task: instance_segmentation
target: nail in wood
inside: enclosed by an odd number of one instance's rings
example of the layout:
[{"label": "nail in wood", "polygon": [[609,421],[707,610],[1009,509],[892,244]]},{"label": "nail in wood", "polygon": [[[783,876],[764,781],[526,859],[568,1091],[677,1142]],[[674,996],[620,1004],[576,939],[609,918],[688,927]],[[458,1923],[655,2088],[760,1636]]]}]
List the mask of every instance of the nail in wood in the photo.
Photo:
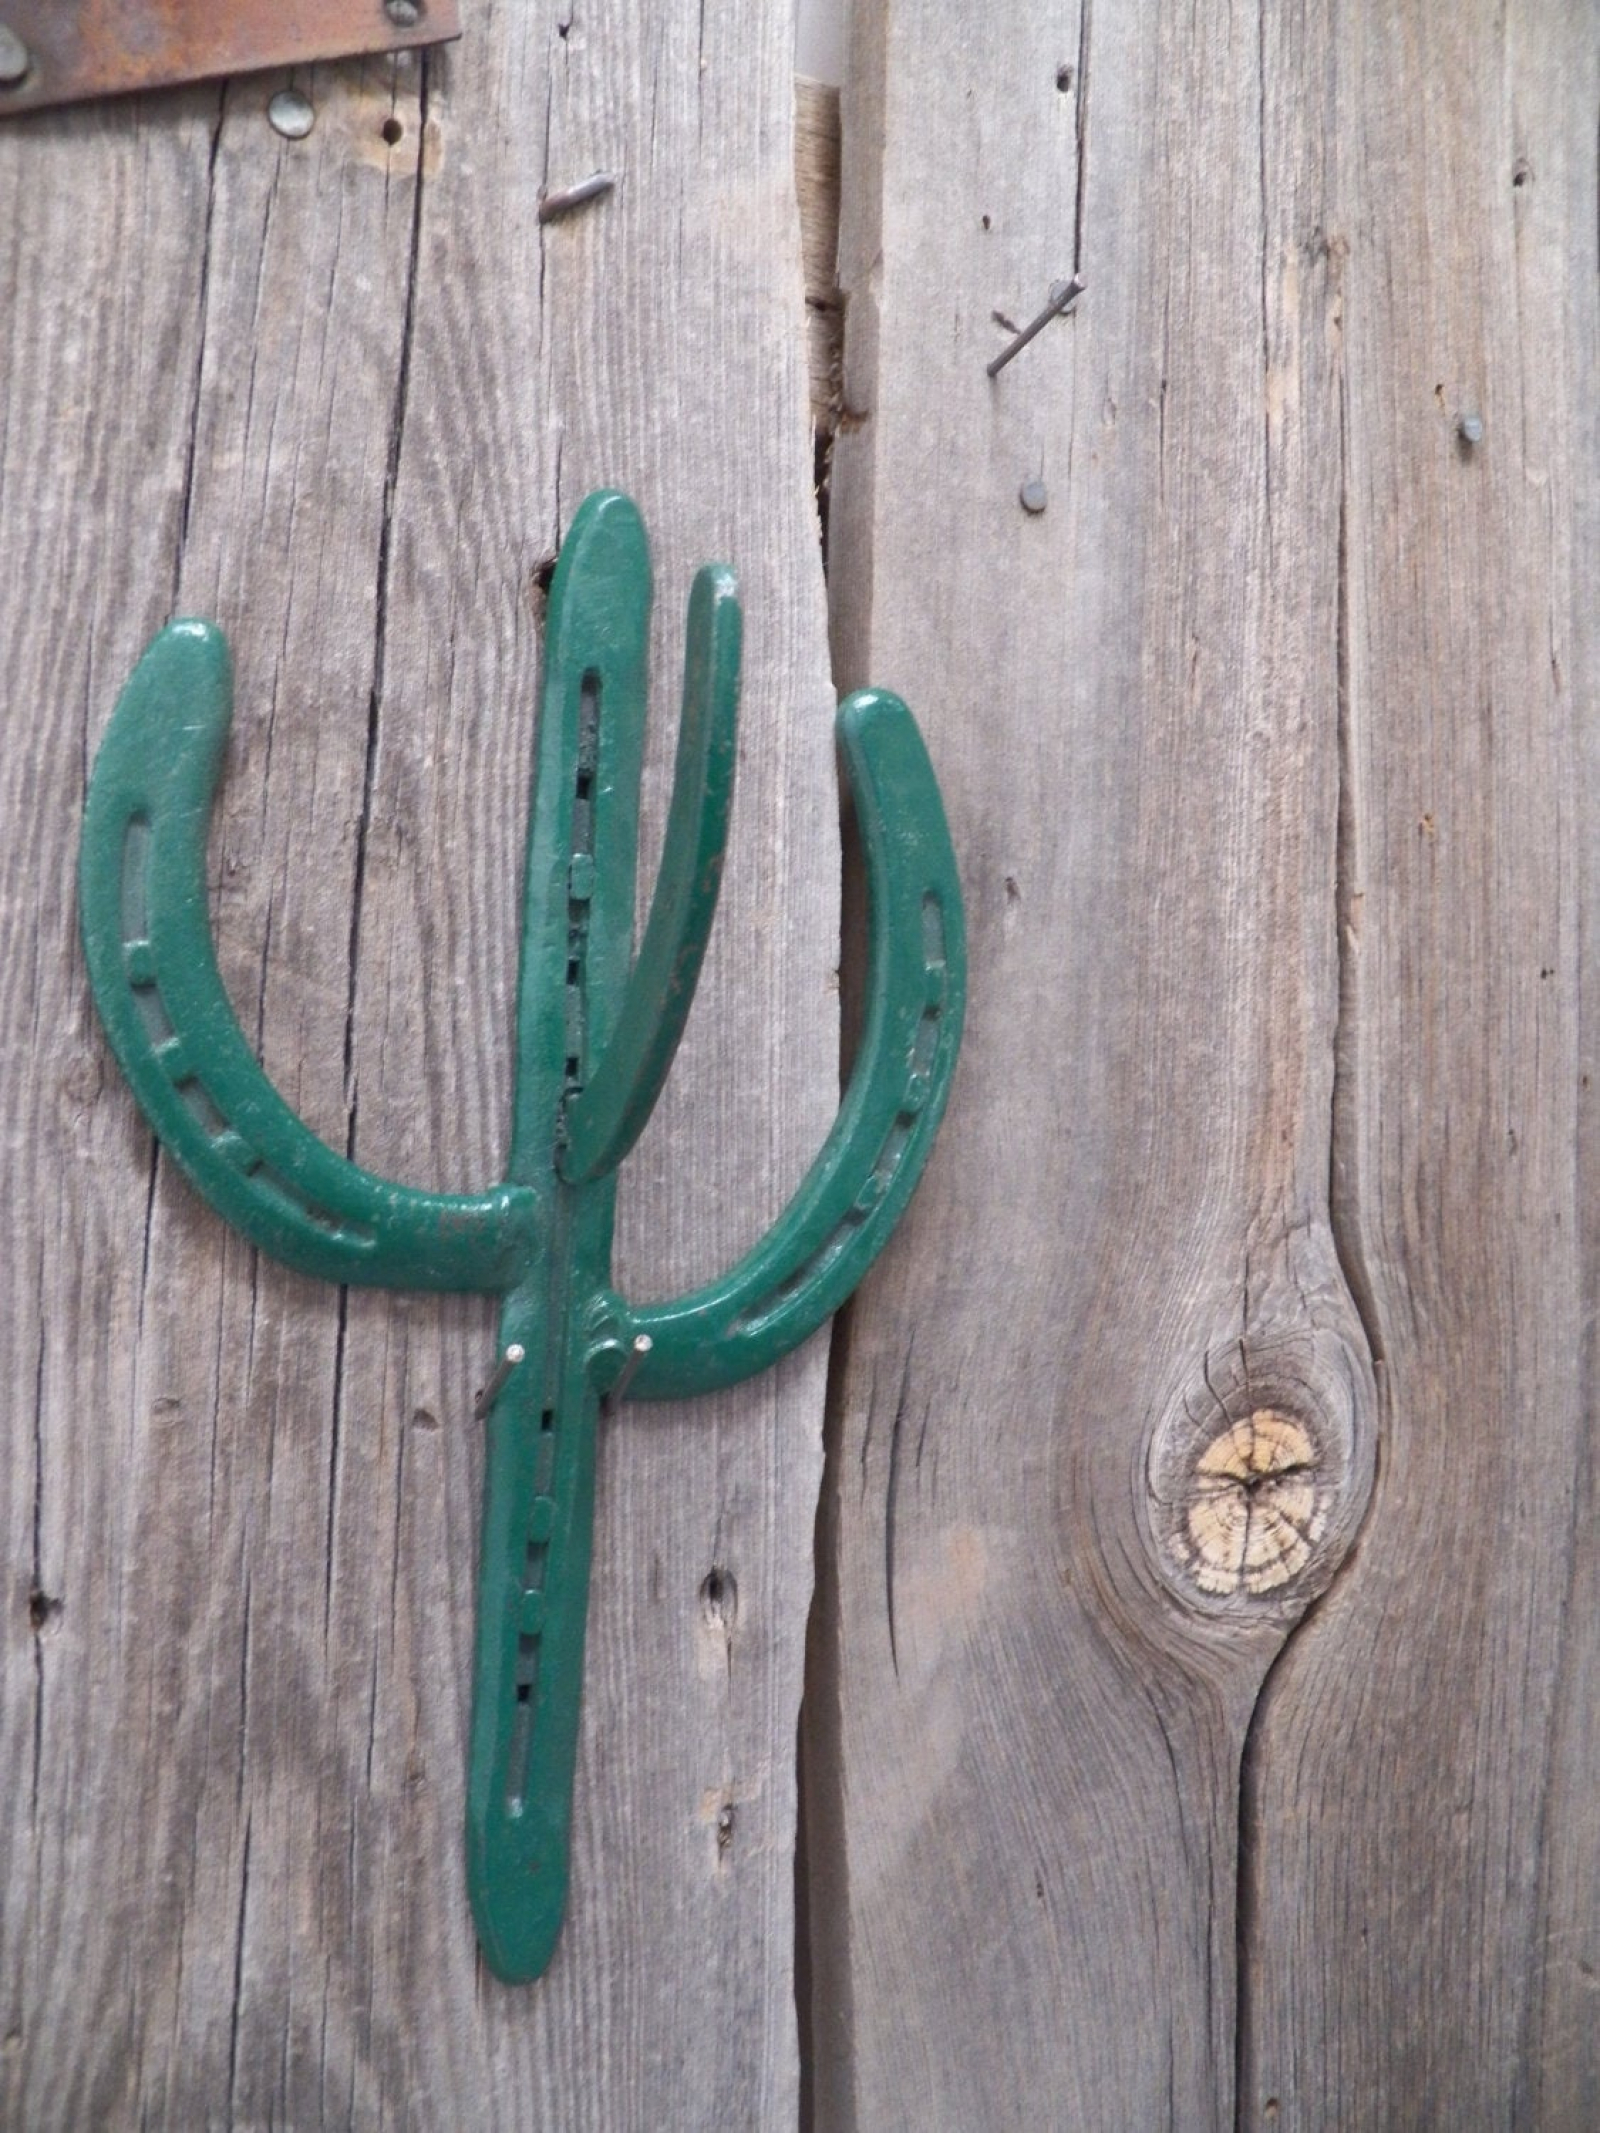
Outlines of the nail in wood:
[{"label": "nail in wood", "polygon": [[653,1341],[649,1335],[639,1334],[633,1340],[630,1353],[617,1380],[608,1397],[608,1405],[614,1407],[622,1401],[632,1380],[652,1349]]},{"label": "nail in wood", "polygon": [[1065,313],[1083,292],[1086,284],[1075,274],[1071,279],[1052,284],[1046,305],[986,367],[987,375],[992,379],[1053,319]]},{"label": "nail in wood", "polygon": [[525,1360],[525,1350],[521,1343],[512,1343],[506,1347],[494,1373],[488,1383],[478,1395],[474,1404],[474,1417],[481,1420],[486,1415],[516,1367]]},{"label": "nail in wood", "polygon": [[555,219],[573,209],[609,192],[617,182],[613,174],[601,170],[570,186],[546,193],[539,202],[537,213],[540,223]]}]

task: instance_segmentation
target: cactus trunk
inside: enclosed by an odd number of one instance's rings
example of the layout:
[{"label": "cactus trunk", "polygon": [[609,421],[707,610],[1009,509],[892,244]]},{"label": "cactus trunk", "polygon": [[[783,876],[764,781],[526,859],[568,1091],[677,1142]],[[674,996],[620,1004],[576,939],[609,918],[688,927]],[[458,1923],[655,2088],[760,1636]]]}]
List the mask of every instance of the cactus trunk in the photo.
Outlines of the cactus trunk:
[{"label": "cactus trunk", "polygon": [[582,1092],[592,1063],[616,1022],[630,967],[650,586],[648,555],[640,519],[628,500],[610,494],[590,501],[564,547],[553,584],[525,875],[514,1124],[508,1176],[537,1195],[543,1213],[529,1266],[501,1309],[501,1354],[514,1344],[525,1352],[491,1406],[488,1424],[468,1806],[469,1892],[490,1966],[510,1981],[542,1971],[558,1935],[564,1899],[571,1795],[578,1736],[593,1519],[598,1394],[590,1372],[588,1306],[609,1279],[616,1173],[571,1185],[558,1172],[564,1110]]}]

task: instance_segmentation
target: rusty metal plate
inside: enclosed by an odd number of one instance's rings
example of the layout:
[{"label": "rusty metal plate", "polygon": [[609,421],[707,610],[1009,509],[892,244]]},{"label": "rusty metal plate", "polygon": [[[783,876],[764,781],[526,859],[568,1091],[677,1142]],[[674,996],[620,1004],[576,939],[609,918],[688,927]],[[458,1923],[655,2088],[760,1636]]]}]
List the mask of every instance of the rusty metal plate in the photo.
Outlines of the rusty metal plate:
[{"label": "rusty metal plate", "polygon": [[431,45],[460,36],[459,0],[0,0],[0,117],[41,107],[237,73]]}]

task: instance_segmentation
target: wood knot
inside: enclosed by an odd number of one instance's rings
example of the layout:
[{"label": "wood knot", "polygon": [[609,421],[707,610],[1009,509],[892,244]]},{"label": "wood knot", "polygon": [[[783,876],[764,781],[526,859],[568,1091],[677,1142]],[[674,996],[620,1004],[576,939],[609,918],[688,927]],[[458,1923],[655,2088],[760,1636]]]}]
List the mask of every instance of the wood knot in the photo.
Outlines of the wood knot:
[{"label": "wood knot", "polygon": [[1335,1326],[1324,1323],[1307,1331],[1240,1339],[1207,1350],[1198,1372],[1156,1423],[1146,1450],[1145,1531],[1161,1580],[1191,1607],[1205,1614],[1296,1614],[1326,1587],[1358,1528],[1371,1487],[1376,1413],[1375,1389],[1365,1356]]},{"label": "wood knot", "polygon": [[1327,1491],[1319,1484],[1317,1447],[1305,1426],[1275,1409],[1259,1408],[1237,1421],[1222,1425],[1195,1462],[1191,1493],[1178,1538],[1189,1542],[1188,1573],[1200,1590],[1215,1595],[1267,1593],[1303,1571],[1328,1523]]}]

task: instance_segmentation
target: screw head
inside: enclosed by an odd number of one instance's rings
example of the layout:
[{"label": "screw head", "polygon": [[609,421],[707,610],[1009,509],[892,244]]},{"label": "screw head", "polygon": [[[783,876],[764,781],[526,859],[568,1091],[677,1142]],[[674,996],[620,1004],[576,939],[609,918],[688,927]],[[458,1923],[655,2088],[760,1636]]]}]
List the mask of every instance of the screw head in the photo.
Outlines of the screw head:
[{"label": "screw head", "polygon": [[29,49],[18,35],[4,24],[0,24],[0,88],[10,88],[20,85],[29,73],[32,64]]},{"label": "screw head", "polygon": [[413,28],[418,24],[423,13],[422,0],[384,0],[384,11],[392,26],[401,29]]},{"label": "screw head", "polygon": [[267,109],[269,122],[280,135],[291,140],[303,139],[311,132],[315,121],[314,109],[307,97],[298,90],[286,89],[278,92],[270,99]]},{"label": "screw head", "polygon": [[1046,485],[1042,478],[1036,477],[1025,480],[1019,491],[1019,501],[1024,511],[1032,515],[1042,514],[1047,507],[1048,497]]}]

